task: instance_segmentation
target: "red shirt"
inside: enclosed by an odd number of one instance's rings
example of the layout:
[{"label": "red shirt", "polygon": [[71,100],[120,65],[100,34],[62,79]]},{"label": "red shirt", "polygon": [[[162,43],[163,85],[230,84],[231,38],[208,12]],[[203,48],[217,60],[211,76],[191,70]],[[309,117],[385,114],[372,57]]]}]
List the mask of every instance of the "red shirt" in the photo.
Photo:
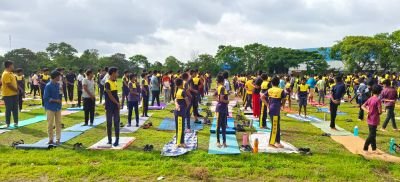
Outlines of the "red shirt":
[{"label": "red shirt", "polygon": [[381,93],[381,99],[394,100],[394,102],[385,101],[385,103],[384,101],[385,106],[394,106],[398,96],[397,97],[397,92],[394,88],[390,87],[387,87],[386,89],[385,87]]},{"label": "red shirt", "polygon": [[163,76],[162,80],[163,84],[165,82],[170,82],[171,78],[169,76],[165,75],[166,76]]}]

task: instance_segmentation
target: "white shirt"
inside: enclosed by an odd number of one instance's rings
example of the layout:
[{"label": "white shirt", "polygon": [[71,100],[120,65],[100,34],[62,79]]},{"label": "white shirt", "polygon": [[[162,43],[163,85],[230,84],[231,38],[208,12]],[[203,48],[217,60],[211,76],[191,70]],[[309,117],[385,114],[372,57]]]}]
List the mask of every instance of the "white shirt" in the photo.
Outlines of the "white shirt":
[{"label": "white shirt", "polygon": [[110,75],[107,73],[101,81],[101,85],[103,85],[104,87],[105,83],[109,80]]},{"label": "white shirt", "polygon": [[94,96],[95,94],[95,87],[94,89],[95,83],[93,79],[91,80],[90,80],[86,78],[85,77],[82,81],[82,97],[85,98],[90,98],[90,95],[85,91],[84,86],[86,85],[89,92]]},{"label": "white shirt", "polygon": [[82,81],[84,78],[85,77],[81,74],[79,74],[77,78],[78,81]]},{"label": "white shirt", "polygon": [[227,92],[231,91],[230,90],[230,85],[228,79],[225,79],[224,82],[224,86]]}]

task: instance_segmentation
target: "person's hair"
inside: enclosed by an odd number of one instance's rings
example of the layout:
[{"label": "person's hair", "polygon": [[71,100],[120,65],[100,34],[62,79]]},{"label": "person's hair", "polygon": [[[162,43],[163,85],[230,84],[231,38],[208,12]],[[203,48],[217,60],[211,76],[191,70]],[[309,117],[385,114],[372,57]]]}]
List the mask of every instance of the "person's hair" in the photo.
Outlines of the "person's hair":
[{"label": "person's hair", "polygon": [[177,78],[175,81],[175,83],[177,87],[182,86],[183,82],[184,81],[180,78]]},{"label": "person's hair", "polygon": [[145,78],[146,76],[146,72],[143,72],[141,75],[142,78]]},{"label": "person's hair", "polygon": [[129,75],[129,79],[132,80],[132,79],[137,77],[138,76],[134,73],[132,73]]},{"label": "person's hair", "polygon": [[278,86],[280,81],[279,77],[275,76],[274,76],[271,81],[271,84],[274,86]]},{"label": "person's hair", "polygon": [[260,75],[264,72],[262,70],[258,70],[257,75]]},{"label": "person's hair", "polygon": [[7,68],[8,68],[15,63],[12,62],[14,61],[8,60],[7,59],[4,63],[4,67]]},{"label": "person's hair", "polygon": [[222,74],[223,78],[226,79],[230,76],[229,75],[228,71],[224,71]]},{"label": "person's hair", "polygon": [[302,81],[306,82],[307,79],[304,77],[302,77],[301,80]]},{"label": "person's hair", "polygon": [[184,80],[188,79],[189,75],[188,76],[187,72],[184,72],[182,75],[182,79]]},{"label": "person's hair", "polygon": [[220,74],[218,74],[217,77],[217,83],[223,83],[224,81],[224,76]]},{"label": "person's hair", "polygon": [[50,75],[51,79],[55,79],[57,77],[61,75],[61,73],[59,71],[55,70],[53,71],[52,71]]},{"label": "person's hair", "polygon": [[110,67],[108,70],[108,74],[111,75],[119,70],[115,67]]},{"label": "person's hair", "polygon": [[85,72],[86,76],[87,76],[93,73],[94,72],[90,69],[86,70],[86,74]]},{"label": "person's hair", "polygon": [[268,79],[268,75],[266,73],[262,73],[261,76],[262,80],[264,80]]},{"label": "person's hair", "polygon": [[23,69],[22,68],[18,68],[14,71],[17,73],[19,73],[23,72]]},{"label": "person's hair", "polygon": [[79,69],[79,73],[83,73],[84,71],[84,69]]},{"label": "person's hair", "polygon": [[380,95],[378,94],[380,94],[382,89],[377,85],[373,85],[372,88],[372,94]]},{"label": "person's hair", "polygon": [[335,78],[336,82],[341,82],[342,80],[342,76],[341,75],[337,75]]},{"label": "person's hair", "polygon": [[383,84],[388,87],[390,87],[391,83],[390,84],[390,80],[387,79],[383,81]]},{"label": "person's hair", "polygon": [[190,72],[190,75],[192,75],[196,72],[194,70],[190,70],[189,74]]},{"label": "person's hair", "polygon": [[124,70],[124,74],[125,74],[130,72],[128,70]]},{"label": "person's hair", "polygon": [[56,68],[56,70],[60,72],[64,70],[63,68]]},{"label": "person's hair", "polygon": [[104,71],[108,72],[109,68],[107,66],[106,68],[105,66]]},{"label": "person's hair", "polygon": [[45,72],[50,70],[47,68],[43,68],[42,71]]},{"label": "person's hair", "polygon": [[317,78],[322,79],[322,75],[318,75],[320,76]]}]

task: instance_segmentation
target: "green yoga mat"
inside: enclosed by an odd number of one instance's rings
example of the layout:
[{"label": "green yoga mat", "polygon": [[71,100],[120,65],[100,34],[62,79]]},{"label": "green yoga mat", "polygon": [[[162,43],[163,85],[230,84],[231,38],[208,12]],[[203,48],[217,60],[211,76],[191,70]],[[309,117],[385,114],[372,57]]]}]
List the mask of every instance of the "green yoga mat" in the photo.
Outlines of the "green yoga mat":
[{"label": "green yoga mat", "polygon": [[[226,137],[226,142],[228,147],[226,148],[220,147],[222,148],[217,147],[216,142],[217,144],[217,138],[216,134],[210,134],[209,148],[208,151],[209,154],[240,154],[240,152],[237,140],[235,134],[227,134]],[[222,145],[222,134],[220,137],[221,143]]]},{"label": "green yoga mat", "polygon": [[[40,115],[42,116],[36,116],[36,117],[25,120],[19,121],[18,124],[18,128],[21,127],[25,126],[39,122],[46,120],[46,116],[44,115]],[[17,128],[12,124],[11,123],[9,128],[6,128],[6,125],[4,125],[0,126],[1,129],[6,129],[10,130],[15,129]]]},{"label": "green yoga mat", "polygon": [[332,130],[330,127],[330,123],[328,122],[311,122],[311,124],[320,129],[324,132],[327,133],[331,134],[333,136],[349,136],[354,135],[351,132],[347,131],[346,130],[342,128],[337,125],[336,124],[336,129],[338,130]]}]

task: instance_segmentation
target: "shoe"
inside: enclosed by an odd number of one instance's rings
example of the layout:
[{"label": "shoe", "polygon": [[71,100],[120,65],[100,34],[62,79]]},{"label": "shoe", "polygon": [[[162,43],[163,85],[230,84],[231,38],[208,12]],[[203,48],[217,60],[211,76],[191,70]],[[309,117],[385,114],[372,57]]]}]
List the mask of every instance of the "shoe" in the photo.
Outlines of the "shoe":
[{"label": "shoe", "polygon": [[52,140],[48,141],[47,145],[48,144],[49,145],[53,145],[54,143]]},{"label": "shoe", "polygon": [[18,127],[18,123],[15,123],[14,126],[16,129]]},{"label": "shoe", "polygon": [[153,126],[152,122],[148,122],[149,127],[150,126]]},{"label": "shoe", "polygon": [[88,124],[84,124],[81,126],[88,126]]},{"label": "shoe", "polygon": [[112,145],[115,147],[116,147],[120,144],[117,142],[116,142]]},{"label": "shoe", "polygon": [[136,127],[139,127],[139,124],[136,124]]}]

